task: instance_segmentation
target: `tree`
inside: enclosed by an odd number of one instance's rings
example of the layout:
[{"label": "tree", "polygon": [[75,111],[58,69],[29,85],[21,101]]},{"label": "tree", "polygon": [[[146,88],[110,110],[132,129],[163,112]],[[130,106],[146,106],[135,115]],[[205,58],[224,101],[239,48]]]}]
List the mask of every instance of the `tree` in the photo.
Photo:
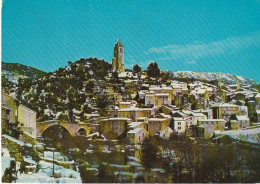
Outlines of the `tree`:
[{"label": "tree", "polygon": [[140,66],[137,64],[133,66],[133,70],[134,74],[138,74],[142,71]]},{"label": "tree", "polygon": [[143,165],[146,169],[150,169],[154,167],[155,167],[156,163],[159,159],[158,152],[159,154],[159,149],[157,144],[156,143],[154,138],[152,137],[147,137],[149,138],[145,138],[142,145],[142,153],[141,160]]},{"label": "tree", "polygon": [[16,170],[15,172],[16,165],[15,161],[12,160],[10,164],[10,167],[6,169],[2,178],[2,182],[7,183],[12,183],[16,178],[15,174]]},{"label": "tree", "polygon": [[107,96],[98,96],[97,99],[96,104],[97,102],[97,107],[104,110],[106,108],[110,105],[111,101],[109,100]]},{"label": "tree", "polygon": [[152,63],[151,62],[147,68],[147,75],[150,77],[155,78],[159,78],[160,74],[160,68],[159,70],[158,66],[156,62]]}]

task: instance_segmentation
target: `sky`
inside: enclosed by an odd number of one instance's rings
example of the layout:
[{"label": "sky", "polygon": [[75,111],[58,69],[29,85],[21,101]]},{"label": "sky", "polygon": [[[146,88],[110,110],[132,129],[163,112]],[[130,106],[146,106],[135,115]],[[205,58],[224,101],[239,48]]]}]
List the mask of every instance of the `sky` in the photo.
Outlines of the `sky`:
[{"label": "sky", "polygon": [[131,68],[135,64],[139,64],[144,70],[152,62],[156,61],[162,70],[179,71],[221,72],[234,74],[250,78],[260,82],[260,0],[125,0],[121,1],[117,0],[4,0],[2,11],[2,62],[20,63],[49,72],[67,65],[68,61],[75,61],[81,58],[96,57],[112,63],[113,48],[118,38],[120,38],[125,48],[125,68]]}]

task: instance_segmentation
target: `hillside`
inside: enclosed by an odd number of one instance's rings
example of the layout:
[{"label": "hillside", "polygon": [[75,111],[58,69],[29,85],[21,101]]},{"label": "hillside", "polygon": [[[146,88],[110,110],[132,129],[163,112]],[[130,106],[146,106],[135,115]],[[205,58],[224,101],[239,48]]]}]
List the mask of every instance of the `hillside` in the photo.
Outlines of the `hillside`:
[{"label": "hillside", "polygon": [[173,78],[178,79],[188,79],[201,80],[212,81],[216,80],[221,81],[228,84],[234,84],[239,83],[247,85],[249,84],[251,85],[256,83],[254,80],[250,79],[244,77],[226,73],[210,73],[202,72],[184,71],[178,71],[176,72],[172,72]]},{"label": "hillside", "polygon": [[91,104],[95,104],[95,100],[100,92],[97,90],[101,85],[102,81],[106,81],[105,77],[108,75],[112,68],[111,64],[104,61],[94,58],[85,59],[83,58],[75,62],[68,62],[68,65],[64,68],[60,68],[55,71],[35,80],[32,80],[28,78],[20,78],[15,88],[12,92],[17,99],[21,100],[23,104],[37,112],[37,117],[39,121],[57,118],[61,120],[67,120],[74,122],[79,119],[84,121],[84,114],[95,111]]},{"label": "hillside", "polygon": [[42,77],[46,75],[47,73],[38,69],[28,66],[23,65],[18,63],[8,63],[2,62],[2,74],[4,74],[6,78],[8,78],[9,81],[14,83],[17,84],[19,78],[30,78],[31,80],[35,80]]}]

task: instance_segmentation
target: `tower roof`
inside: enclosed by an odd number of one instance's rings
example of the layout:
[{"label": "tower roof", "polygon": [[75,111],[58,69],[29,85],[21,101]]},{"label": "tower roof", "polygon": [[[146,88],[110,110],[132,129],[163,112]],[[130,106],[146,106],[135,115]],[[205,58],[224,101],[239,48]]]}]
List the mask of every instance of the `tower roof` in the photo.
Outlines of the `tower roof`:
[{"label": "tower roof", "polygon": [[115,46],[122,47],[123,47],[123,45],[119,37]]}]

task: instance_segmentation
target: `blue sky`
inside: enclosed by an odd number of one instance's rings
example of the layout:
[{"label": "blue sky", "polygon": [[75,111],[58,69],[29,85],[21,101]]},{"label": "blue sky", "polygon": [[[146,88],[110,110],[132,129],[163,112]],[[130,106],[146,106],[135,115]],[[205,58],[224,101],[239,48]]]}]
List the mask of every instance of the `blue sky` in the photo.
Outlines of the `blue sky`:
[{"label": "blue sky", "polygon": [[68,61],[74,61],[84,57],[95,57],[111,62],[113,55],[113,48],[119,36],[125,48],[125,64],[127,68],[132,68],[133,64],[139,64],[144,70],[152,60],[158,62],[160,69],[174,71],[183,70],[207,72],[222,72],[235,74],[250,78],[260,82],[260,0],[155,0],[126,0],[122,1],[112,0],[95,0],[5,0],[2,10],[2,62],[16,62],[35,67],[45,71],[53,71],[60,67],[66,66]]}]

